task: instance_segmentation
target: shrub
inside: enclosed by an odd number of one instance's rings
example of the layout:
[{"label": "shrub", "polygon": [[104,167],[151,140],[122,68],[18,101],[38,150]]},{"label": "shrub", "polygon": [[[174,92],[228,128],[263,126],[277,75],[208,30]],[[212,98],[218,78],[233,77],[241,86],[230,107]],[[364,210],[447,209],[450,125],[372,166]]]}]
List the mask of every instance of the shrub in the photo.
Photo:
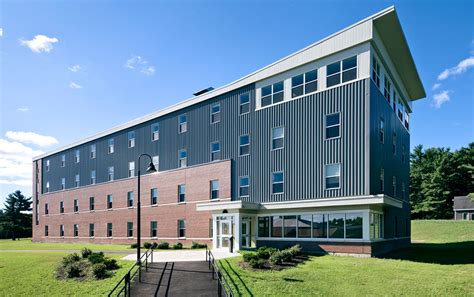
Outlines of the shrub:
[{"label": "shrub", "polygon": [[152,247],[152,243],[148,242],[146,242],[143,244],[144,248],[148,249]]},{"label": "shrub", "polygon": [[88,260],[93,264],[99,263],[103,263],[104,261],[104,256],[103,252],[96,253],[94,252],[89,255]]},{"label": "shrub", "polygon": [[207,246],[207,244],[203,244],[195,242],[192,242],[192,244],[191,248],[193,249],[206,248]]},{"label": "shrub", "polygon": [[92,272],[95,278],[100,279],[104,278],[108,276],[108,273],[106,265],[103,263],[97,263],[92,265]]},{"label": "shrub", "polygon": [[86,275],[88,268],[89,264],[90,265],[87,261],[83,260],[78,260],[80,261],[73,262],[64,267],[64,272],[67,278],[71,278],[82,277]]},{"label": "shrub", "polygon": [[272,254],[277,251],[279,251],[275,248],[269,247],[260,247],[257,251],[257,256],[262,259],[269,259]]},{"label": "shrub", "polygon": [[65,267],[71,264],[80,260],[80,256],[76,253],[73,253],[68,255],[64,257],[63,256],[62,263],[63,267]]},{"label": "shrub", "polygon": [[270,263],[275,264],[281,264],[282,262],[286,262],[291,261],[292,257],[292,256],[288,249],[284,250],[275,252],[271,255],[269,259]]},{"label": "shrub", "polygon": [[251,260],[257,260],[259,258],[256,253],[250,252],[243,254],[243,260],[248,263],[250,263]]},{"label": "shrub", "polygon": [[104,258],[103,264],[105,265],[107,270],[114,270],[119,268],[119,265],[118,265],[116,260],[111,258]]},{"label": "shrub", "polygon": [[131,248],[134,249],[135,249],[139,246],[135,243],[133,243],[132,245],[131,243]]},{"label": "shrub", "polygon": [[249,262],[249,264],[252,268],[257,269],[261,269],[265,267],[265,265],[266,261],[263,259],[251,259]]},{"label": "shrub", "polygon": [[167,242],[162,242],[158,244],[157,248],[160,249],[169,249],[169,243]]},{"label": "shrub", "polygon": [[158,243],[157,242],[153,242],[152,247],[152,249],[156,249],[158,247]]},{"label": "shrub", "polygon": [[300,255],[302,250],[301,246],[298,244],[296,245],[295,245],[287,249],[289,252],[293,257],[296,256]]},{"label": "shrub", "polygon": [[172,248],[175,249],[182,249],[183,246],[182,243],[178,242],[179,243],[174,244]]},{"label": "shrub", "polygon": [[81,253],[83,258],[88,258],[88,256],[93,252],[89,249],[87,248],[83,248],[85,249],[82,249]]}]

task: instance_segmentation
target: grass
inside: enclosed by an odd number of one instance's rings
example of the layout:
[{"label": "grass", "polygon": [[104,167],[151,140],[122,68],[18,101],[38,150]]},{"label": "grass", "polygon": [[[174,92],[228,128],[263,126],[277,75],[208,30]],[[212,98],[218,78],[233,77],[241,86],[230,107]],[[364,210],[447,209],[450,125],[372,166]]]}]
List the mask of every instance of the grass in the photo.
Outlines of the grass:
[{"label": "grass", "polygon": [[471,279],[474,274],[474,243],[473,239],[474,222],[430,221],[418,222],[414,221],[412,225],[413,240],[423,240],[423,243],[414,243],[410,249],[393,254],[385,258],[361,258],[337,256],[313,256],[306,262],[295,267],[280,271],[253,271],[241,268],[238,264],[242,259],[241,257],[221,260],[220,264],[227,281],[238,296],[303,296],[370,296],[474,296],[474,284]]},{"label": "grass", "polygon": [[32,242],[31,238],[22,239],[14,241],[10,239],[0,239],[0,250],[80,250],[85,247],[94,250],[130,250],[130,252],[136,249],[131,249],[130,245],[110,244],[91,244],[69,243],[56,243],[36,242]]}]

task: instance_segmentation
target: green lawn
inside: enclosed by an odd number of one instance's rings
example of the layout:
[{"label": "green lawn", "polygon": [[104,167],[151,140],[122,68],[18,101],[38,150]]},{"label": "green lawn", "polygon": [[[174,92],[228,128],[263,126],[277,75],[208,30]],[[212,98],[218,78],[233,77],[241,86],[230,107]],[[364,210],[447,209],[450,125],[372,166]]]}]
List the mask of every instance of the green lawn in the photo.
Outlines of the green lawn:
[{"label": "green lawn", "polygon": [[312,256],[306,263],[281,271],[251,271],[242,269],[238,264],[242,257],[221,260],[220,264],[224,271],[224,275],[238,296],[388,296],[474,296],[474,284],[473,280],[474,272],[474,222],[430,221],[420,222],[414,221],[412,227],[414,240],[424,240],[424,243],[416,243],[408,250],[390,255],[384,259],[378,258],[361,258],[337,256]]},{"label": "green lawn", "polygon": [[0,239],[0,250],[79,250],[85,247],[94,250],[125,250],[129,249],[131,253],[136,249],[131,250],[130,245],[108,244],[91,244],[69,243],[54,243],[34,242],[29,238],[15,241],[8,239]]}]

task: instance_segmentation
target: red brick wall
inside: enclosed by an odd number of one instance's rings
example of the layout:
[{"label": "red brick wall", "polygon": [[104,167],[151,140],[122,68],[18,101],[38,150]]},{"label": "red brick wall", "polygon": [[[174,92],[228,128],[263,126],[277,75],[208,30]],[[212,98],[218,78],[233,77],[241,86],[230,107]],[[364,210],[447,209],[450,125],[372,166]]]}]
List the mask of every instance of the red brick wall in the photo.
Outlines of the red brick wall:
[{"label": "red brick wall", "polygon": [[[66,242],[113,243],[135,243],[137,232],[136,216],[137,190],[137,177],[126,179],[41,195],[39,199],[40,225],[34,227],[33,241]],[[179,241],[185,244],[189,244],[193,241],[202,242],[210,242],[209,229],[210,212],[196,212],[196,203],[210,200],[210,181],[216,179],[220,180],[220,193],[221,201],[231,197],[231,178],[230,161],[221,161],[204,165],[155,173],[141,177],[141,185],[142,241],[167,241],[171,243]],[[178,239],[176,222],[183,218],[186,222],[186,239]],[[178,205],[178,187],[181,183],[186,185],[186,202]],[[150,192],[151,188],[158,188],[158,206],[151,206]],[[150,221],[157,221],[158,239],[150,238]],[[134,192],[134,208],[127,208],[127,194],[130,190]],[[134,238],[127,238],[127,222],[133,222],[134,230]],[[108,239],[106,233],[107,223],[113,223],[113,237]],[[113,194],[113,206],[112,210],[107,209],[107,194]],[[89,223],[95,223],[95,238],[89,238]],[[89,211],[89,197],[95,197],[94,211]],[[73,234],[73,224],[79,224],[79,236],[75,238]],[[74,213],[74,199],[78,199],[79,205],[79,213]],[[59,227],[63,223],[65,232],[63,239],[59,235]],[[59,207],[60,201],[64,201],[64,214],[60,214]],[[49,237],[44,236],[44,225],[49,227]],[[45,202],[49,207],[49,215],[44,214]]]}]

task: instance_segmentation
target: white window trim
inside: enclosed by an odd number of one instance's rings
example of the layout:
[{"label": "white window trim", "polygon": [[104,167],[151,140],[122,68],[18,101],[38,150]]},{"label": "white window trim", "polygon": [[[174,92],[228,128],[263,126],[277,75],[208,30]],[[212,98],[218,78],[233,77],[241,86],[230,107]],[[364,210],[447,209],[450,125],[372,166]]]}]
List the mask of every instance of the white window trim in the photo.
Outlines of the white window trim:
[{"label": "white window trim", "polygon": [[[324,140],[331,140],[341,138],[342,132],[342,126],[341,122],[342,122],[341,112],[336,112],[328,114],[325,115],[324,124]],[[326,133],[328,128],[335,127],[335,126],[339,126],[339,135],[335,137],[327,138],[327,133]],[[339,123],[335,125],[333,125],[327,126],[327,117],[335,114],[339,114]]]},{"label": "white window trim", "polygon": [[[278,127],[273,127],[271,130],[271,136],[270,134],[271,140],[271,151],[276,151],[281,150],[285,148],[285,126],[276,126]],[[273,134],[275,129],[278,129],[281,128],[283,129],[283,136],[281,137],[274,138]],[[282,147],[276,148],[273,147],[273,141],[279,139],[283,139],[283,143]]]},{"label": "white window trim", "polygon": [[[216,124],[220,122],[220,119],[216,121],[213,121],[213,115],[220,114],[221,112],[221,105],[219,101],[218,103],[214,103],[210,105],[210,124]],[[219,110],[220,111],[214,112],[212,111],[214,106],[218,106]]]},{"label": "white window trim", "polygon": [[[333,190],[337,190],[341,189],[342,179],[341,181],[342,164],[340,163],[332,163],[330,164],[325,164],[324,169],[324,173],[323,171],[324,177],[324,189],[327,191]],[[339,175],[329,176],[326,176],[326,167],[332,165],[339,165]],[[327,188],[326,185],[326,179],[331,177],[335,177],[337,176],[339,179],[339,186],[337,187],[331,188]]]}]

